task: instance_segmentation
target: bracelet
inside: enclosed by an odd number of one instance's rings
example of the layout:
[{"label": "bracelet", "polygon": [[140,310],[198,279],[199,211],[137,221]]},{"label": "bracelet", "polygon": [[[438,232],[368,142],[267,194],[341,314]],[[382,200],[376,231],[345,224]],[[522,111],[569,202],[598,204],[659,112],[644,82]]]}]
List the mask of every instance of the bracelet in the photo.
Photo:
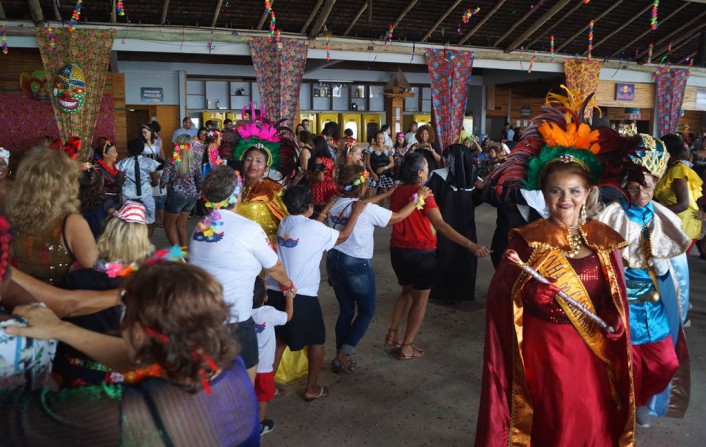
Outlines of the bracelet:
[{"label": "bracelet", "polygon": [[296,294],[296,289],[294,285],[293,281],[290,280],[290,285],[287,287],[283,287],[281,284],[279,287],[282,293],[284,294],[291,293]]}]

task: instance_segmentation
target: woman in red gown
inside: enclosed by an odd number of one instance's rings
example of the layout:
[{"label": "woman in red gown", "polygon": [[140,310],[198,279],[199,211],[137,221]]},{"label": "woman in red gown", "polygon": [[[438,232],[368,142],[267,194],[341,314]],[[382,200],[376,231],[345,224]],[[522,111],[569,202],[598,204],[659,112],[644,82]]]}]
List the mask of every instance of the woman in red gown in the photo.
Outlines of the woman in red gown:
[{"label": "woman in red gown", "polygon": [[[621,139],[609,129],[593,130],[568,109],[560,108],[561,115],[544,114],[542,123],[520,148],[524,157],[523,188],[542,190],[550,217],[509,231],[510,249],[552,283],[545,286],[508,261],[502,261],[491,282],[487,302],[486,333],[481,400],[476,437],[476,446],[624,446],[634,444],[635,421],[626,294],[619,249],[625,246],[623,238],[608,226],[594,220],[598,196],[597,184],[602,183],[605,163],[623,157],[610,149],[627,145],[607,143],[605,137]],[[615,329],[613,333],[602,329],[582,312],[557,296],[561,289]],[[574,118],[573,122],[550,121],[566,113]]]}]

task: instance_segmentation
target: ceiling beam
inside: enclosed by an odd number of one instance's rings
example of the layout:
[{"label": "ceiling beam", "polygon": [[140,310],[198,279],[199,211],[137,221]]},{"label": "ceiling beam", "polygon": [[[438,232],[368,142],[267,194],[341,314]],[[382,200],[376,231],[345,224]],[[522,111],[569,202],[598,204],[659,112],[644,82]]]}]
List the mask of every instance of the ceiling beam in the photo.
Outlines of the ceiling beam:
[{"label": "ceiling beam", "polygon": [[57,22],[61,22],[62,20],[60,12],[58,7],[58,3],[57,1],[53,1],[52,4],[53,11],[54,13],[54,17]]},{"label": "ceiling beam", "polygon": [[696,33],[700,32],[700,30],[706,27],[706,23],[702,23],[694,28],[689,29],[690,28],[680,27],[681,30],[687,29],[685,33],[677,38],[672,40],[669,44],[662,47],[653,51],[653,55],[652,59],[653,63],[656,59],[656,58],[669,51],[671,46],[671,51],[675,51],[683,46],[691,40],[690,37]]},{"label": "ceiling beam", "polygon": [[[620,32],[629,25],[642,15],[653,7],[654,2],[650,1],[649,3],[629,20],[621,25],[606,36],[598,42],[593,44],[593,50],[610,39],[615,35]],[[618,5],[614,4],[608,9],[611,10]],[[584,54],[588,53],[586,51]]]},{"label": "ceiling beam", "polygon": [[421,42],[425,42],[438,27],[453,11],[463,0],[456,0],[446,11],[433,25],[425,34]]},{"label": "ceiling beam", "polygon": [[160,24],[163,25],[166,23],[167,16],[170,3],[171,0],[163,0],[163,2],[161,12]]},{"label": "ceiling beam", "polygon": [[[668,41],[685,29],[690,29],[691,25],[701,20],[706,15],[706,11],[705,11],[695,17],[688,22],[680,25],[677,29],[658,41],[654,43],[655,47],[659,46]],[[642,58],[644,56],[649,52],[649,49],[645,49],[645,50],[639,53],[636,59]]]},{"label": "ceiling beam", "polygon": [[344,61],[340,60],[332,60],[330,61],[325,61],[322,63],[315,65],[312,66],[306,69],[305,68],[304,74],[308,74],[319,70],[327,68],[340,63]]},{"label": "ceiling beam", "polygon": [[[559,52],[559,51],[567,46],[572,42],[578,37],[584,34],[586,30],[588,30],[590,26],[590,22],[580,29],[559,46],[556,48],[555,52]],[[614,9],[621,4],[625,0],[619,0],[613,4],[605,10],[594,19],[593,19],[595,24],[597,22],[608,14]]]},{"label": "ceiling beam", "polygon": [[365,10],[368,8],[368,4],[367,0],[364,0],[364,2],[362,6],[359,10],[358,12],[349,26],[348,26],[343,34],[343,36],[347,36],[352,30],[357,22],[360,18]]},{"label": "ceiling beam", "polygon": [[396,27],[401,21],[409,12],[418,2],[418,0],[413,0],[409,2],[408,6],[407,6],[393,23],[393,26]]},{"label": "ceiling beam", "polygon": [[323,2],[323,0],[317,0],[316,4],[307,18],[303,26],[300,31],[300,34],[304,34],[311,23],[315,15],[319,10]]},{"label": "ceiling beam", "polygon": [[1,0],[0,1],[0,19],[6,19],[6,15],[3,7],[2,4]]},{"label": "ceiling beam", "polygon": [[[528,10],[521,18],[514,22],[514,24],[497,40],[493,43],[493,47],[498,47],[499,43],[509,36],[519,25],[523,23],[533,14],[541,8],[537,7],[533,7]],[[561,3],[566,3],[571,0],[561,0]]]},{"label": "ceiling beam", "polygon": [[[267,11],[265,10],[262,15],[260,21],[259,20],[257,27],[254,29],[258,30],[262,29],[265,22],[268,16],[269,15]],[[270,0],[270,4],[271,9],[274,4],[274,0]]]},{"label": "ceiling beam", "polygon": [[458,42],[458,45],[462,45],[480,29],[498,10],[502,7],[506,0],[499,0],[490,12],[482,19]]},{"label": "ceiling beam", "polygon": [[224,0],[218,0],[215,11],[214,10],[213,18],[211,24],[211,28],[215,28],[217,23],[218,18],[220,13],[223,1]]},{"label": "ceiling beam", "polygon": [[525,47],[529,47],[546,35],[551,32],[559,26],[563,21],[574,13],[574,12],[584,5],[582,2],[577,2],[569,11],[561,16],[558,20],[554,21],[551,27],[545,30],[540,33],[531,41]]},{"label": "ceiling beam", "polygon": [[[652,32],[652,28],[647,28],[644,32],[619,49],[610,56],[615,57],[651,32]],[[690,2],[685,2],[680,6],[673,11],[667,16],[659,19],[659,25],[662,25],[686,7],[690,5]]]},{"label": "ceiling beam", "polygon": [[[536,21],[516,39],[505,48],[504,52],[511,52],[521,45],[529,37],[543,25],[547,22],[569,3],[573,0],[562,0],[556,4],[548,10],[547,10],[545,14]],[[506,33],[507,35],[524,20],[521,20],[515,24],[513,28]],[[540,8],[532,8],[536,10]],[[504,37],[499,40],[500,42]]]},{"label": "ceiling beam", "polygon": [[39,25],[43,24],[44,20],[42,11],[41,6],[38,0],[28,0],[28,4],[33,21],[35,25]]},{"label": "ceiling beam", "polygon": [[313,26],[308,35],[309,38],[312,39],[317,37],[320,31],[326,22],[336,1],[337,0],[326,0],[326,1],[321,12]]},{"label": "ceiling beam", "polygon": [[368,0],[368,22],[372,22],[373,14],[373,0]]},{"label": "ceiling beam", "polygon": [[[111,5],[112,6],[111,11],[111,18],[110,16],[111,23],[115,23],[117,22],[116,11],[116,0],[112,0]],[[53,4],[56,2],[52,2]]]}]

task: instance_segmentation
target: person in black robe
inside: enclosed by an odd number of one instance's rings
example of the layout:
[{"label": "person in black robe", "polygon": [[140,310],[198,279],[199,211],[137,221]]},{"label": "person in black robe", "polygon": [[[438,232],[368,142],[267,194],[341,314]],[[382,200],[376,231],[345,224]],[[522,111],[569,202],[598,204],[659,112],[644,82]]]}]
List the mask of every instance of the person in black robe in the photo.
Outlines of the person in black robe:
[{"label": "person in black robe", "polygon": [[[475,207],[482,203],[480,193],[483,183],[478,176],[480,168],[471,150],[462,144],[455,144],[448,147],[444,154],[446,168],[434,170],[431,175],[427,186],[432,190],[443,218],[456,231],[472,241],[477,242],[475,219]],[[449,240],[440,234],[437,234],[437,274],[435,283],[430,295],[430,299],[453,303],[475,300],[475,289],[477,265],[477,259],[471,251]]]}]

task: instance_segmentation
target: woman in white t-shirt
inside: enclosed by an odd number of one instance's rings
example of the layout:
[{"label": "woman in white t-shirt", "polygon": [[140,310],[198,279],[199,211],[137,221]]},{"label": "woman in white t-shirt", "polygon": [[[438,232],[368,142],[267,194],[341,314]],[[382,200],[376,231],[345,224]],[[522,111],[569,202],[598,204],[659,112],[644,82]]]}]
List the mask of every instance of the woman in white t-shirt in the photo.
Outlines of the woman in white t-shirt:
[{"label": "woman in white t-shirt", "polygon": [[278,283],[283,293],[296,295],[296,290],[262,228],[257,223],[236,214],[236,208],[241,199],[242,180],[236,171],[224,165],[213,168],[205,177],[202,190],[207,201],[205,206],[214,210],[198,223],[189,246],[189,262],[202,268],[211,274],[222,284],[224,299],[231,307],[229,326],[232,337],[241,345],[241,354],[250,378],[254,381],[258,363],[258,345],[252,316],[254,280],[263,270]]},{"label": "woman in white t-shirt", "polygon": [[[397,212],[393,212],[374,204],[369,204],[359,216],[357,223],[348,239],[328,252],[326,264],[327,273],[339,304],[340,310],[335,329],[338,356],[332,361],[332,371],[337,372],[351,372],[356,364],[351,358],[358,343],[364,335],[375,312],[376,298],[375,278],[371,265],[371,260],[374,248],[373,231],[375,227],[382,227],[400,222],[412,213],[416,205],[431,193],[427,187],[421,187],[414,200]],[[352,212],[352,205],[365,194],[368,175],[364,168],[358,165],[347,165],[340,169],[337,184],[341,197],[331,206],[328,216],[328,225],[335,229],[341,229],[346,226]]]}]

